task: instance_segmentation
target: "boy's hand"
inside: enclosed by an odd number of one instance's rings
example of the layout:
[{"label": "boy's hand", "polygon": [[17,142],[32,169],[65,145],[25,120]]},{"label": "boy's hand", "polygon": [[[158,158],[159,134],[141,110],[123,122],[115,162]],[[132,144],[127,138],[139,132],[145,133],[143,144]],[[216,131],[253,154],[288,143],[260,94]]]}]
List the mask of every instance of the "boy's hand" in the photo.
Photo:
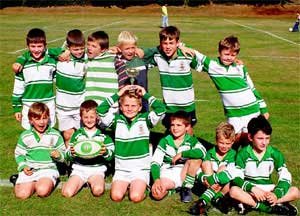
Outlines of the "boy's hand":
[{"label": "boy's hand", "polygon": [[113,47],[109,47],[108,52],[113,54],[117,54],[122,52],[121,51],[119,47],[117,46],[111,46]]},{"label": "boy's hand", "polygon": [[23,170],[26,175],[31,176],[33,173],[33,169],[29,167],[26,166],[26,168],[25,166]]},{"label": "boy's hand", "polygon": [[178,47],[182,52],[185,57],[192,56],[192,58],[195,54],[195,51],[193,49],[183,46],[181,42]]},{"label": "boy's hand", "polygon": [[50,154],[50,156],[54,159],[58,159],[60,156],[60,152],[57,150],[52,150]]},{"label": "boy's hand", "polygon": [[13,115],[15,115],[15,119],[20,122],[21,122],[22,118],[22,116],[21,112],[18,112]]},{"label": "boy's hand", "polygon": [[144,51],[140,48],[136,48],[136,56],[140,58],[144,58]]},{"label": "boy's hand", "polygon": [[19,73],[23,68],[23,66],[19,63],[13,63],[12,68],[13,72],[15,73]]},{"label": "boy's hand", "polygon": [[218,184],[215,184],[210,187],[210,188],[214,190],[215,192],[219,192],[222,188],[222,186]]},{"label": "boy's hand", "polygon": [[256,199],[257,201],[261,202],[266,200],[266,192],[263,190],[255,186],[254,186],[251,191]]},{"label": "boy's hand", "polygon": [[126,91],[131,89],[132,87],[132,85],[127,85],[125,86],[118,91],[120,92],[117,93],[119,97],[123,95],[125,92]]},{"label": "boy's hand", "polygon": [[134,86],[136,90],[136,94],[142,97],[146,94],[146,90],[141,86],[137,85],[134,85]]},{"label": "boy's hand", "polygon": [[70,60],[70,56],[71,54],[69,50],[67,50],[69,49],[65,50],[62,54],[58,56],[58,60],[62,62],[69,62]]},{"label": "boy's hand", "polygon": [[155,180],[155,181],[151,189],[151,190],[154,195],[158,195],[165,192],[166,190],[166,189],[162,184],[160,179],[159,179]]},{"label": "boy's hand", "polygon": [[177,160],[181,159],[182,157],[182,153],[181,152],[177,154],[172,158],[172,164],[175,165]]},{"label": "boy's hand", "polygon": [[75,151],[73,146],[70,146],[70,151],[72,156],[74,157],[75,155]]},{"label": "boy's hand", "polygon": [[272,192],[267,192],[266,194],[266,198],[268,202],[269,202],[271,206],[273,206],[277,203],[277,199],[276,195]]},{"label": "boy's hand", "polygon": [[268,112],[266,113],[264,113],[263,116],[268,120],[270,116]]},{"label": "boy's hand", "polygon": [[99,155],[104,155],[107,151],[107,149],[105,145],[102,145]]},{"label": "boy's hand", "polygon": [[242,60],[238,59],[235,59],[235,63],[238,65],[243,65],[244,64]]}]

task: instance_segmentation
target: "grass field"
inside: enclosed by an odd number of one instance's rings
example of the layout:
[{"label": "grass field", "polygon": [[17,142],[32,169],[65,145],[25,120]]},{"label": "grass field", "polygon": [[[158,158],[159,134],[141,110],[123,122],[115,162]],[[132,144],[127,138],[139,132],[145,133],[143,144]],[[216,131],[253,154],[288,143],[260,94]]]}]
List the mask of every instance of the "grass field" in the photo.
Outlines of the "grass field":
[{"label": "grass field", "polygon": [[[252,15],[247,17],[242,13],[239,17],[234,7],[228,16],[214,12],[212,17],[204,7],[197,10],[170,8],[169,24],[178,26],[182,33],[181,38],[186,44],[209,56],[213,57],[217,55],[217,44],[219,40],[226,36],[233,34],[239,37],[241,44],[240,57],[248,68],[256,87],[267,102],[270,114],[273,131],[271,144],[277,147],[284,153],[287,165],[293,176],[293,185],[300,187],[300,109],[299,105],[300,93],[300,33],[291,33],[287,30],[294,24],[294,13],[289,8],[290,17],[284,16],[261,16]],[[109,34],[111,45],[115,44],[117,36],[121,30],[131,30],[139,37],[139,45],[143,47],[150,47],[158,45],[158,36],[160,21],[160,15],[158,7],[141,10],[130,10],[91,8],[51,8],[37,10],[23,8],[0,10],[0,83],[0,179],[8,179],[11,174],[16,172],[16,165],[14,161],[14,150],[17,139],[22,129],[14,119],[10,101],[13,85],[13,74],[10,66],[25,47],[25,36],[29,29],[36,27],[43,28],[46,32],[49,47],[60,46],[63,42],[67,31],[76,28],[81,29],[86,35],[97,30],[104,30]],[[51,196],[45,199],[34,197],[25,201],[15,200],[11,187],[0,187],[0,215],[90,215],[185,215],[189,204],[181,204],[176,195],[167,198],[159,203],[148,199],[138,204],[131,204],[126,197],[122,203],[113,203],[110,199],[108,190],[101,199],[92,197],[88,190],[84,189],[75,197],[71,199],[61,198],[60,189],[56,189]],[[219,122],[225,120],[219,96],[214,86],[205,73],[193,73],[197,102],[196,101],[198,122],[194,130],[196,135],[210,142],[214,143],[214,129]],[[159,84],[159,78],[156,68],[149,71],[150,92],[161,99],[161,92]],[[154,131],[163,132],[162,126],[158,126]],[[208,215],[222,215],[215,211],[211,211]],[[300,201],[294,203],[300,208]],[[258,213],[252,212],[248,215],[258,215]]]}]

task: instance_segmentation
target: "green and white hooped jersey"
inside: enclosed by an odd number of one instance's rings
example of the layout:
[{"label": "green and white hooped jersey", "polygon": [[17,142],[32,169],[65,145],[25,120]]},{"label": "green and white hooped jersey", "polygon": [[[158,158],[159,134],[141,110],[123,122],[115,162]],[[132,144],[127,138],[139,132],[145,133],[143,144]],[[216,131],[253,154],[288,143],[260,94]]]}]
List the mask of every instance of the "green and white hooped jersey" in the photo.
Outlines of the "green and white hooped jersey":
[{"label": "green and white hooped jersey", "polygon": [[244,116],[255,113],[261,113],[263,114],[267,112],[266,104],[257,90],[256,90],[252,81],[245,66],[241,65],[233,64],[229,66],[226,66],[221,63],[219,59],[211,59],[196,51],[195,52],[198,59],[202,59],[203,70],[206,71],[215,85],[221,97],[224,108],[225,115],[228,117],[237,117]]},{"label": "green and white hooped jersey", "polygon": [[82,58],[78,59],[72,56],[69,62],[57,62],[56,83],[56,102],[57,112],[63,112],[63,113],[67,112],[70,114],[74,114],[79,113],[79,109],[81,104],[84,100],[85,84],[85,80],[87,56],[86,55]]},{"label": "green and white hooped jersey", "polygon": [[108,97],[103,103],[98,106],[97,111],[101,118],[102,122],[108,126],[112,127],[115,131],[115,170],[129,172],[137,170],[150,170],[151,157],[149,150],[149,141],[150,129],[154,126],[163,118],[165,111],[165,106],[159,101],[154,97],[147,93],[143,97],[148,100],[149,104],[153,109],[153,111],[143,113],[139,113],[132,122],[129,122],[123,114],[115,114],[108,112],[110,107],[120,98],[116,93],[112,97]]},{"label": "green and white hooped jersey", "polygon": [[63,139],[59,132],[53,128],[49,127],[44,133],[41,138],[40,138],[33,128],[22,132],[19,138],[15,151],[15,158],[18,165],[18,171],[21,172],[25,166],[32,168],[36,170],[41,169],[53,169],[57,170],[56,165],[52,158],[51,158],[50,154],[52,150],[57,150],[60,152],[60,156],[59,161],[63,162],[65,158],[65,147]]},{"label": "green and white hooped jersey", "polygon": [[217,152],[216,154],[217,149],[216,148],[218,147],[215,147],[209,150],[208,151],[204,160],[205,161],[210,161],[212,165],[213,171],[216,173],[221,166],[231,167],[235,167],[236,151],[232,149],[229,150],[226,154],[222,160],[220,160],[217,156]]},{"label": "green and white hooped jersey", "polygon": [[179,49],[177,49],[177,56],[172,59],[167,59],[165,55],[160,51],[156,47],[151,49],[145,49],[145,60],[149,63],[157,66],[160,73],[160,79],[162,88],[163,98],[167,109],[167,113],[174,113],[180,110],[183,110],[187,112],[191,112],[195,110],[195,98],[193,82],[191,68],[195,69],[200,72],[202,70],[201,59],[197,59],[197,57],[185,57]]},{"label": "green and white hooped jersey", "polygon": [[106,51],[93,59],[89,59],[87,65],[86,81],[86,85],[85,100],[90,100],[88,99],[95,100],[99,105],[103,101],[108,97],[113,95],[114,93],[118,92],[118,76],[115,70],[114,62],[115,58],[115,54],[111,54]]},{"label": "green and white hooped jersey", "polygon": [[181,152],[183,158],[192,159],[204,159],[204,158],[206,154],[206,150],[204,146],[199,142],[197,138],[186,133],[183,141],[179,147],[175,145],[173,136],[169,135],[161,139],[153,155],[151,165],[151,174],[154,180],[160,178],[160,168],[163,167],[167,168],[172,166],[172,158],[177,154]]},{"label": "green and white hooped jersey", "polygon": [[15,75],[14,86],[12,97],[12,105],[15,113],[22,111],[22,105],[27,103],[29,107],[32,102],[37,102],[50,101],[55,99],[53,88],[53,82],[55,74],[56,66],[56,59],[49,57],[46,51],[43,61],[37,62],[30,56],[30,51],[26,51],[22,56],[18,57],[17,62],[20,62],[23,66],[23,70]]}]

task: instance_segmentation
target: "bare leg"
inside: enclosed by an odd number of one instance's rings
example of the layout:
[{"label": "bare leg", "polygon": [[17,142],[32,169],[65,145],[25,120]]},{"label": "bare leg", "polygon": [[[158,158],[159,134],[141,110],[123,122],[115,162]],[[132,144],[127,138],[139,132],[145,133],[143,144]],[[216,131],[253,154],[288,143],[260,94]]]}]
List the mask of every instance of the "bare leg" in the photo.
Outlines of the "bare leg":
[{"label": "bare leg", "polygon": [[175,183],[171,180],[167,178],[161,178],[162,186],[165,190],[163,191],[155,191],[157,192],[151,191],[151,193],[152,195],[155,200],[161,200],[168,194],[168,190],[175,189]]},{"label": "bare leg", "polygon": [[96,175],[89,177],[88,182],[90,185],[92,194],[97,197],[101,196],[104,192],[105,188],[105,182],[103,176],[99,175]]},{"label": "bare leg", "polygon": [[298,188],[296,187],[291,187],[288,191],[284,196],[277,200],[277,203],[281,203],[288,202],[296,200],[300,198],[300,192]]},{"label": "bare leg", "polygon": [[72,128],[64,131],[63,132],[64,141],[66,146],[67,148],[69,146],[69,142],[71,138],[71,137],[75,130]]},{"label": "bare leg", "polygon": [[234,199],[238,200],[239,202],[243,203],[252,207],[254,207],[256,206],[256,202],[250,194],[244,191],[240,188],[236,186],[232,186],[234,187],[231,187],[230,192],[229,192],[231,197]]},{"label": "bare leg", "polygon": [[143,201],[146,196],[145,197],[145,193],[147,185],[143,180],[137,179],[135,180],[133,180],[130,184],[129,196],[131,201],[135,203]]},{"label": "bare leg", "polygon": [[35,189],[35,182],[30,182],[26,183],[16,184],[14,189],[15,195],[17,198],[22,199],[26,199],[28,198],[34,193]]},{"label": "bare leg", "polygon": [[78,192],[82,187],[84,183],[84,182],[79,176],[73,175],[75,176],[71,176],[67,182],[63,185],[62,190],[62,194],[64,197],[68,197],[68,198],[73,196],[78,193]]},{"label": "bare leg", "polygon": [[113,181],[111,189],[111,199],[114,201],[118,202],[122,201],[129,185],[129,182],[118,180],[114,181]]},{"label": "bare leg", "polygon": [[39,197],[46,197],[50,195],[54,188],[54,186],[53,181],[49,178],[42,178],[40,179],[36,182],[35,187],[36,192]]}]

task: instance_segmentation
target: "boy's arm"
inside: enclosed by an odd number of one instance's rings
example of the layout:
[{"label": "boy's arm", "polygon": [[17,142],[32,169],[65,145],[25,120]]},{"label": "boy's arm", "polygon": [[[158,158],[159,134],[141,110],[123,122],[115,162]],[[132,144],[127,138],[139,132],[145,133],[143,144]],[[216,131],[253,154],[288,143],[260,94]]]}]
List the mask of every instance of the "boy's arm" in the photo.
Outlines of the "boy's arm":
[{"label": "boy's arm", "polygon": [[57,140],[54,146],[54,151],[58,152],[59,153],[58,157],[52,158],[55,159],[56,161],[63,162],[64,162],[66,158],[66,149],[63,138],[60,134],[57,133]]},{"label": "boy's arm", "polygon": [[17,145],[15,149],[14,155],[15,153],[15,159],[18,166],[17,169],[20,173],[26,166],[27,168],[26,157],[27,151],[27,147],[22,140],[22,135],[21,135],[18,140]]},{"label": "boy's arm", "polygon": [[21,113],[22,107],[22,98],[25,91],[25,82],[23,77],[23,73],[19,73],[15,75],[14,86],[12,97],[11,99],[12,103],[13,111],[16,115],[16,113]]},{"label": "boy's arm", "polygon": [[165,138],[161,139],[153,155],[151,165],[151,175],[154,181],[160,178],[160,168],[163,162],[163,161],[165,154],[165,149],[166,144],[164,139]]},{"label": "boy's arm", "polygon": [[110,137],[106,135],[104,142],[105,148],[106,146],[106,151],[103,155],[103,156],[105,159],[105,160],[109,161],[113,159],[114,153],[114,147],[115,149],[113,141]]},{"label": "boy's arm", "polygon": [[182,152],[182,156],[183,158],[196,159],[204,159],[206,155],[206,150],[204,146],[195,138],[191,137],[191,139],[189,140],[192,144],[192,148],[190,150],[184,151]]},{"label": "boy's arm", "polygon": [[114,121],[115,116],[114,114],[109,112],[110,107],[113,106],[114,103],[118,101],[119,97],[120,96],[116,93],[110,97],[107,97],[97,108],[97,112],[101,119],[101,122],[105,125],[109,127],[111,126]]},{"label": "boy's arm", "polygon": [[21,72],[25,64],[30,58],[30,53],[31,52],[27,51],[25,52],[20,56],[18,56],[15,63],[13,63],[12,68],[12,69],[14,73],[18,73]]},{"label": "boy's arm", "polygon": [[148,120],[150,124],[149,126],[151,127],[156,125],[160,120],[162,120],[166,111],[166,109],[165,105],[153,96],[152,97],[149,93],[145,93],[143,96],[144,99],[148,100],[149,106],[154,110],[150,111],[150,112],[148,116]]},{"label": "boy's arm", "polygon": [[146,48],[142,49],[142,50],[144,54],[142,57],[138,56],[141,58],[143,58],[146,63],[149,64],[157,66],[155,65],[157,65],[154,59],[154,55],[158,53],[159,53],[159,51],[158,47],[155,47],[151,48]]}]

